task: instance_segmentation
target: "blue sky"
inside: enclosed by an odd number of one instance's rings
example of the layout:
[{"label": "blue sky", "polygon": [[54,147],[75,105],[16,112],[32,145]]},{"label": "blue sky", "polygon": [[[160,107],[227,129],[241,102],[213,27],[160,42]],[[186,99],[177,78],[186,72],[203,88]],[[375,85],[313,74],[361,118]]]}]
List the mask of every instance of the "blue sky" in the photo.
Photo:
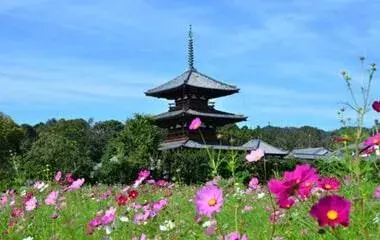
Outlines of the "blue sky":
[{"label": "blue sky", "polygon": [[[295,0],[241,0],[182,1],[154,0],[0,0],[0,111],[9,115],[19,123],[33,124],[52,118],[93,118],[97,121],[111,119],[124,120],[136,112],[156,114],[167,110],[167,101],[144,96],[144,91],[172,79],[186,69],[187,33],[189,24],[193,25],[195,37],[195,65],[198,70],[224,82],[236,85],[241,88],[241,93],[215,100],[219,109],[247,115],[249,120],[243,124],[253,127],[257,125],[297,126],[310,125],[325,129],[332,129],[340,127],[336,114],[341,102],[349,99],[339,72],[343,69],[348,69],[354,77],[354,83],[360,83],[360,67],[358,56],[367,56],[367,64],[380,61],[380,1],[348,0],[321,0],[317,1]],[[373,99],[380,97],[379,77],[375,77],[375,83],[372,93]],[[370,114],[367,120],[368,125],[377,116]]]}]

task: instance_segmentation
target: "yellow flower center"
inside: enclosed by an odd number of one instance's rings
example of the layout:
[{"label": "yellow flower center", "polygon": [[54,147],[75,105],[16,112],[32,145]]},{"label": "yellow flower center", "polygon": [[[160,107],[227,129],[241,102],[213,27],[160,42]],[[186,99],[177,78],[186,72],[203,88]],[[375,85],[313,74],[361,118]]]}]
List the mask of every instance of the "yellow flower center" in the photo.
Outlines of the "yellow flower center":
[{"label": "yellow flower center", "polygon": [[336,220],[338,217],[338,212],[334,210],[329,210],[327,213],[327,218],[330,220]]},{"label": "yellow flower center", "polygon": [[216,199],[211,199],[208,201],[208,205],[211,206],[215,206],[217,203]]},{"label": "yellow flower center", "polygon": [[328,190],[332,188],[333,187],[329,184],[325,184],[324,188],[325,186],[325,190],[326,188]]}]

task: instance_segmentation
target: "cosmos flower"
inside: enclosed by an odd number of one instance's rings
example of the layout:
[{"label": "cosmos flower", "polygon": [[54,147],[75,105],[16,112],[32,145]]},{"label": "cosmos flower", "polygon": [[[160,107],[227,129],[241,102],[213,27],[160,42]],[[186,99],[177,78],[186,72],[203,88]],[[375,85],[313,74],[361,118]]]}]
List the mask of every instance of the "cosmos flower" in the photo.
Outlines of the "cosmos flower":
[{"label": "cosmos flower", "polygon": [[88,224],[88,226],[91,226],[89,227],[94,228],[100,226],[102,223],[102,221],[100,217],[98,216],[97,216],[91,220]]},{"label": "cosmos flower", "polygon": [[287,198],[282,198],[278,199],[278,202],[277,202],[280,208],[287,209],[289,209],[295,202],[295,200],[291,197]]},{"label": "cosmos flower", "polygon": [[129,198],[134,199],[138,197],[138,192],[134,190],[130,190],[129,192],[128,190],[128,194]]},{"label": "cosmos flower", "polygon": [[313,205],[310,211],[311,216],[318,221],[320,227],[324,227],[324,226],[328,225],[334,228],[338,225],[341,225],[346,227],[349,225],[350,215],[351,203],[344,198],[337,195],[332,195],[330,196],[326,196],[320,199],[317,203]]},{"label": "cosmos flower", "polygon": [[165,208],[168,204],[167,200],[166,199],[162,199],[157,202],[153,203],[152,207],[153,211],[157,212]]},{"label": "cosmos flower", "polygon": [[158,187],[166,187],[169,183],[165,180],[161,179],[157,181],[156,184]]},{"label": "cosmos flower", "polygon": [[269,191],[276,196],[278,201],[281,199],[287,199],[292,196],[297,196],[303,198],[307,198],[309,195],[312,188],[319,178],[319,176],[316,172],[316,169],[312,168],[308,164],[298,165],[294,168],[296,169],[290,172],[286,171],[282,180],[275,179],[271,179],[268,184]]},{"label": "cosmos flower", "polygon": [[198,116],[197,118],[193,119],[189,127],[189,130],[196,130],[201,126],[202,122],[200,118]]},{"label": "cosmos flower", "polygon": [[245,156],[247,157],[245,157],[248,162],[256,162],[260,160],[260,159],[264,157],[264,153],[265,154],[263,149],[260,148],[255,150],[250,151],[250,153]]},{"label": "cosmos flower", "polygon": [[33,195],[33,197],[29,199],[29,200],[25,202],[25,209],[26,211],[30,211],[34,210],[37,206],[38,202],[36,198]]},{"label": "cosmos flower", "polygon": [[52,193],[51,191],[45,200],[45,204],[48,205],[56,205],[56,203],[58,196],[59,192],[57,191],[52,191]]},{"label": "cosmos flower", "polygon": [[380,101],[374,101],[372,104],[372,108],[377,112],[380,112]]},{"label": "cosmos flower", "polygon": [[324,189],[325,190],[332,191],[339,190],[340,186],[340,182],[337,178],[333,177],[332,178],[326,177],[322,177],[324,178],[319,179],[318,185],[319,187]]},{"label": "cosmos flower", "polygon": [[380,198],[380,184],[376,189],[374,193],[374,197],[376,198]]},{"label": "cosmos flower", "polygon": [[253,190],[257,189],[259,186],[259,182],[258,178],[254,177],[250,180],[249,184],[249,188],[251,188]]},{"label": "cosmos flower", "polygon": [[223,240],[248,240],[248,238],[245,234],[243,235],[239,235],[241,234],[237,232],[233,232],[229,234],[225,236],[224,236]]},{"label": "cosmos flower", "polygon": [[62,176],[62,172],[60,171],[58,171],[55,176],[54,178],[57,183],[59,182]]},{"label": "cosmos flower", "polygon": [[124,194],[120,194],[116,196],[116,202],[117,202],[119,206],[126,205],[128,199],[127,196],[123,195]]},{"label": "cosmos flower", "polygon": [[106,225],[113,222],[115,218],[116,212],[116,208],[112,207],[110,209],[106,210],[106,211],[102,218],[101,217],[101,221],[102,225]]},{"label": "cosmos flower", "polygon": [[366,146],[371,146],[369,147],[376,145],[380,145],[380,133],[377,133],[376,135],[368,137],[365,141],[364,144]]},{"label": "cosmos flower", "polygon": [[74,181],[73,176],[72,178],[72,173],[67,173],[65,177],[65,181],[67,185],[71,185]]},{"label": "cosmos flower", "polygon": [[80,189],[83,184],[85,180],[84,178],[80,178],[82,179],[78,179],[72,182],[70,186],[65,189],[65,191],[70,191],[78,189]]},{"label": "cosmos flower", "polygon": [[220,210],[223,205],[223,195],[222,190],[215,186],[204,186],[197,192],[195,202],[196,206],[196,210],[199,215],[204,215],[210,217],[215,213],[220,211]]}]

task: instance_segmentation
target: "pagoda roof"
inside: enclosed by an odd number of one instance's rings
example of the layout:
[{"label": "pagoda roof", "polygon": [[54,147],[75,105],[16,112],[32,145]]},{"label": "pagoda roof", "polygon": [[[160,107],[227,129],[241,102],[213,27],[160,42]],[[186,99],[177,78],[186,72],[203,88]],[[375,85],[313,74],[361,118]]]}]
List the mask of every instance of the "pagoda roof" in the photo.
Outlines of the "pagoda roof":
[{"label": "pagoda roof", "polygon": [[216,111],[208,112],[203,112],[191,109],[182,109],[180,110],[179,110],[167,112],[153,116],[154,121],[155,120],[161,120],[173,118],[185,115],[188,115],[196,117],[207,117],[214,118],[231,119],[241,121],[248,119],[244,115],[240,115],[214,110]]},{"label": "pagoda roof", "polygon": [[183,139],[185,140],[180,140],[168,142],[164,142],[160,144],[159,149],[160,150],[167,150],[174,149],[182,147],[186,148],[201,149],[211,148],[215,149],[228,150],[234,150],[247,151],[248,149],[244,147],[240,146],[220,145],[222,144],[215,143],[203,144],[205,143],[200,143],[196,141],[188,139]]},{"label": "pagoda roof", "polygon": [[242,145],[242,147],[245,147],[251,149],[257,149],[259,148],[264,150],[265,154],[272,155],[287,155],[288,153],[288,152],[281,149],[273,146],[260,139],[253,139]]},{"label": "pagoda roof", "polygon": [[187,86],[195,88],[199,88],[207,90],[212,90],[210,97],[211,98],[229,95],[235,93],[239,91],[239,89],[232,85],[230,85],[214,79],[204,74],[199,72],[194,68],[191,69],[186,71],[175,78],[155,88],[146,91],[145,94],[148,96],[161,97],[166,98],[173,99],[173,94],[169,94],[178,90],[181,90],[185,86]]}]

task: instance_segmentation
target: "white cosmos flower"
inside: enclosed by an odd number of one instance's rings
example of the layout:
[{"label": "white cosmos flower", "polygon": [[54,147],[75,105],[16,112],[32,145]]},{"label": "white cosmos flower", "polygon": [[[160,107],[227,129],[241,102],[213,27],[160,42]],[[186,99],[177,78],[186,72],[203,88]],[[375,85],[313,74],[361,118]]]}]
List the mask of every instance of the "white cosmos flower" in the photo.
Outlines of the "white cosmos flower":
[{"label": "white cosmos flower", "polygon": [[123,216],[119,218],[121,222],[129,222],[129,218],[125,216]]},{"label": "white cosmos flower", "polygon": [[257,196],[258,199],[260,199],[264,197],[265,195],[265,193],[259,193]]},{"label": "white cosmos flower", "polygon": [[161,231],[167,231],[172,230],[175,226],[174,222],[173,222],[170,220],[166,220],[163,225],[160,225],[159,228]]},{"label": "white cosmos flower", "polygon": [[34,240],[34,238],[29,236],[30,237],[23,238],[23,240]]}]

